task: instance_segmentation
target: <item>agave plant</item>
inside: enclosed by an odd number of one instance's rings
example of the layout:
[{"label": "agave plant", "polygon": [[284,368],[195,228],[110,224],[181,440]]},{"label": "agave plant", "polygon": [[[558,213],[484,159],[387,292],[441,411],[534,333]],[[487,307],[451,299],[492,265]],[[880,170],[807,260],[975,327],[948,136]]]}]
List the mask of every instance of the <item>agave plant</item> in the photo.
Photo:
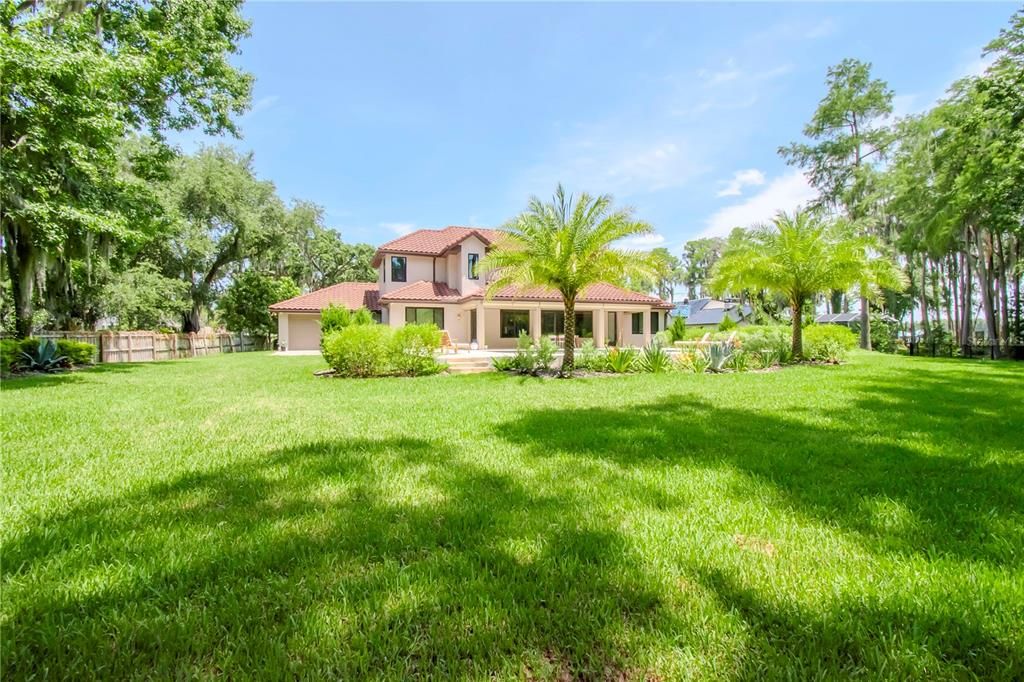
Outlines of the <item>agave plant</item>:
[{"label": "agave plant", "polygon": [[732,346],[726,342],[710,344],[707,348],[708,370],[717,373],[724,371],[726,366],[733,354]]},{"label": "agave plant", "polygon": [[626,373],[633,370],[637,360],[637,351],[627,348],[614,348],[607,354],[607,363],[610,370],[615,373]]},{"label": "agave plant", "polygon": [[50,372],[67,365],[67,357],[58,353],[57,346],[52,339],[41,339],[37,347],[30,351],[21,351],[22,368],[31,371]]},{"label": "agave plant", "polygon": [[668,354],[660,344],[655,342],[645,347],[641,353],[639,360],[639,367],[641,371],[649,373],[663,373],[668,371],[671,367],[671,360]]}]

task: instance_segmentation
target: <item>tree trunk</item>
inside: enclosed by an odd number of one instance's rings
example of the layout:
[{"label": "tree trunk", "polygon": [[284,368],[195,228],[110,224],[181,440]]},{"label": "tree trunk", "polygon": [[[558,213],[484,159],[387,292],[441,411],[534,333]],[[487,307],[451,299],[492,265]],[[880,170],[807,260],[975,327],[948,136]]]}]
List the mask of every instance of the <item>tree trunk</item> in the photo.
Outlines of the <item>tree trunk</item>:
[{"label": "tree trunk", "polygon": [[928,259],[926,255],[922,255],[921,285],[920,296],[921,322],[923,334],[923,340],[927,341],[931,334],[928,326],[927,305],[927,281],[928,271],[927,267]]},{"label": "tree trunk", "polygon": [[997,233],[998,260],[997,258],[998,276],[997,295],[999,299],[1000,321],[1000,338],[1008,352],[1010,334],[1009,311],[1008,275],[1007,260],[1001,233]]},{"label": "tree trunk", "polygon": [[978,261],[976,270],[982,303],[986,319],[986,335],[989,341],[995,341],[998,345],[998,339],[995,321],[995,310],[991,285],[989,254],[987,252],[981,230],[975,230],[978,253]]},{"label": "tree trunk", "polygon": [[564,330],[563,359],[560,373],[564,376],[569,376],[574,368],[575,330],[575,298],[563,294],[564,300]]},{"label": "tree trunk", "polygon": [[860,297],[860,348],[867,350],[871,350],[870,328],[869,303],[864,291],[863,290]]},{"label": "tree trunk", "polygon": [[970,247],[965,243],[965,250],[962,254],[961,282],[962,284],[962,297],[961,308],[962,316],[959,341],[961,345],[966,345],[972,342],[973,338],[973,332],[974,320],[971,314],[972,306],[972,295],[971,262],[969,254],[965,251]]},{"label": "tree trunk", "polygon": [[793,300],[791,304],[793,312],[792,327],[792,345],[791,350],[794,362],[802,359],[802,313],[803,301]]},{"label": "tree trunk", "polygon": [[34,308],[34,290],[36,270],[36,254],[29,235],[19,229],[8,221],[3,235],[7,242],[5,250],[15,309],[15,335],[18,339],[31,337]]},{"label": "tree trunk", "polygon": [[201,307],[199,303],[193,303],[191,310],[183,314],[182,325],[182,333],[195,333],[200,331],[201,327]]}]

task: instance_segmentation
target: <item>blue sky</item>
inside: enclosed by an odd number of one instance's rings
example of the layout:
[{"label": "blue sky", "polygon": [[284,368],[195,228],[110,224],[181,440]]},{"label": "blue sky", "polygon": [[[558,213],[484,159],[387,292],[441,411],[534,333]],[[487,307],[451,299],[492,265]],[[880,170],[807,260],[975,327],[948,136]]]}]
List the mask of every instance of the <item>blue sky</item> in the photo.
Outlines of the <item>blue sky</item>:
[{"label": "blue sky", "polygon": [[[360,4],[260,2],[245,6],[254,26],[236,63],[256,75],[253,109],[240,120],[244,138],[232,144],[254,152],[259,176],[274,181],[282,197],[310,199],[326,207],[328,223],[348,240],[378,244],[411,229],[450,225],[497,226],[522,209],[531,193],[547,198],[560,180],[572,191],[608,192],[654,226],[656,233],[637,246],[665,246],[677,253],[686,240],[769,218],[776,209],[793,207],[812,196],[801,174],[783,163],[775,149],[796,138],[824,91],[825,68],[848,56],[868,60],[895,91],[897,114],[926,109],[955,78],[981,69],[980,49],[1004,26],[1017,5],[1010,3],[930,4]],[[196,135],[177,138],[187,151],[200,143]]]}]

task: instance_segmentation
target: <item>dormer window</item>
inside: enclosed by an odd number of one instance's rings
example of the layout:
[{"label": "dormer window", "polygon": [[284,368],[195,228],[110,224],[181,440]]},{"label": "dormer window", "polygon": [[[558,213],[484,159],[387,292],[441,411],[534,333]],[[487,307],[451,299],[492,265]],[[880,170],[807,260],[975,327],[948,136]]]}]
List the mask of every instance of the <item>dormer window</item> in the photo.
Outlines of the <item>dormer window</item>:
[{"label": "dormer window", "polygon": [[479,254],[475,253],[468,253],[468,279],[475,280],[479,279],[478,266]]},{"label": "dormer window", "polygon": [[407,282],[407,259],[403,256],[391,256],[391,282]]}]

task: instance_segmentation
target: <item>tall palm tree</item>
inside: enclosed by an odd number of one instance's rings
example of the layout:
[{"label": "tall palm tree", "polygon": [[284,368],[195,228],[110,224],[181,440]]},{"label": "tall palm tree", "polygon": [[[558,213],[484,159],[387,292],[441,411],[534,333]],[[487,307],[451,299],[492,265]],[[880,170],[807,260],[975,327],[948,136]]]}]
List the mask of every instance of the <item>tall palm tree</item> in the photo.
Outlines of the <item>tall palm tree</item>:
[{"label": "tall palm tree", "polygon": [[611,195],[592,196],[583,192],[576,200],[559,184],[550,203],[545,203],[536,197],[530,199],[528,209],[503,226],[507,233],[480,262],[482,272],[496,274],[486,289],[489,297],[508,286],[545,287],[559,291],[564,301],[564,351],[561,374],[568,375],[574,367],[575,323],[575,307],[578,298],[588,286],[602,281],[617,282],[629,277],[651,277],[654,271],[648,253],[614,248],[613,244],[621,239],[653,232],[649,224],[634,219],[631,208],[613,210]]},{"label": "tall palm tree", "polygon": [[728,246],[714,269],[711,284],[712,290],[718,293],[746,289],[766,289],[785,297],[792,309],[792,353],[795,359],[802,357],[802,312],[805,304],[819,294],[836,289],[844,290],[864,279],[866,264],[863,240],[851,237],[831,223],[808,211],[797,211],[791,215],[783,212],[778,213],[770,226],[760,226],[748,232],[746,239],[730,239]]}]

